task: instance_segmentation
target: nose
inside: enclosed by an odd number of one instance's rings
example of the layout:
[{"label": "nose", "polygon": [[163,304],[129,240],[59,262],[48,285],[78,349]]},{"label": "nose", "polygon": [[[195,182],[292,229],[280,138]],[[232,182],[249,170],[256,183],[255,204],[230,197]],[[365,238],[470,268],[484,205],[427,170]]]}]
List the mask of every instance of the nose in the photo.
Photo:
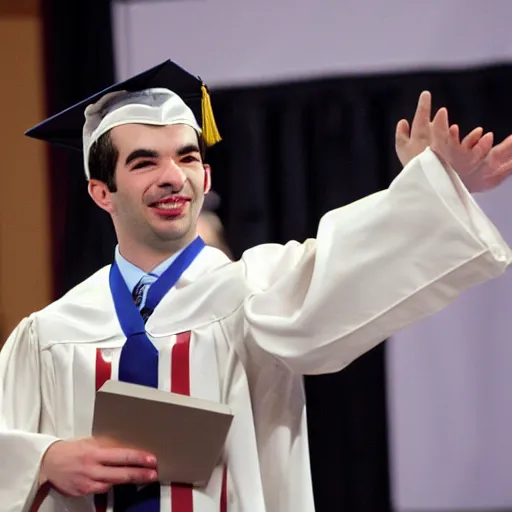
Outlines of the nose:
[{"label": "nose", "polygon": [[174,192],[180,191],[184,186],[186,180],[186,176],[182,169],[177,164],[173,158],[169,158],[162,166],[162,172],[160,176],[158,185],[161,187],[171,187]]}]

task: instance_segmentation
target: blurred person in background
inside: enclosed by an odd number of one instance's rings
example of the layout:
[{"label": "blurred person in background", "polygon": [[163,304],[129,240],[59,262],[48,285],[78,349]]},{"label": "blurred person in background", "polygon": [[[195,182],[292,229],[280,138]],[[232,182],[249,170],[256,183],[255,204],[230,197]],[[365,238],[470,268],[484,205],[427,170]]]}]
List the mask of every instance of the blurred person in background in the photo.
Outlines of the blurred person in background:
[{"label": "blurred person in background", "polygon": [[231,259],[233,258],[225,237],[224,227],[220,218],[216,212],[220,204],[220,197],[212,189],[205,197],[203,207],[198,218],[197,227],[198,233],[207,245],[214,247],[222,251]]},{"label": "blurred person in background", "polygon": [[[422,93],[412,125],[403,119],[397,125],[396,150],[404,169],[387,189],[325,214],[319,224],[316,239],[284,244],[265,244],[246,250],[238,261],[231,261],[221,250],[206,245],[198,234],[198,217],[211,187],[211,169],[205,161],[205,146],[219,142],[207,91],[200,80],[169,61],[101,92],[29,130],[29,136],[82,149],[89,194],[96,205],[110,213],[119,240],[112,262],[54,303],[22,320],[8,339],[0,355],[0,505],[4,512],[25,512],[46,497],[43,511],[214,512],[313,512],[314,504],[310,470],[303,376],[337,372],[399,330],[444,308],[466,290],[503,274],[512,261],[512,252],[470,193],[494,188],[512,172],[512,138],[493,146],[493,136],[477,128],[460,141],[457,125],[450,126],[445,108],[431,118],[431,95]],[[107,445],[90,434],[97,389],[109,378],[227,404],[235,416],[221,458],[206,486],[160,485],[155,455],[132,447]],[[210,425],[202,425],[206,437]]]}]

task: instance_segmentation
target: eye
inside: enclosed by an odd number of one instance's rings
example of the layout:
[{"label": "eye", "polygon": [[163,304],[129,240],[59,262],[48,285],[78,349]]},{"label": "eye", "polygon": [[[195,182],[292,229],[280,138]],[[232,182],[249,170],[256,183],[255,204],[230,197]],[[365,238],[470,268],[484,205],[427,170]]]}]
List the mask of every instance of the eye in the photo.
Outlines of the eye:
[{"label": "eye", "polygon": [[137,162],[132,168],[132,170],[136,170],[148,167],[155,164],[151,161],[139,161],[141,162]]},{"label": "eye", "polygon": [[188,156],[184,156],[181,161],[185,163],[198,162],[199,160],[198,158],[192,155],[186,155]]}]

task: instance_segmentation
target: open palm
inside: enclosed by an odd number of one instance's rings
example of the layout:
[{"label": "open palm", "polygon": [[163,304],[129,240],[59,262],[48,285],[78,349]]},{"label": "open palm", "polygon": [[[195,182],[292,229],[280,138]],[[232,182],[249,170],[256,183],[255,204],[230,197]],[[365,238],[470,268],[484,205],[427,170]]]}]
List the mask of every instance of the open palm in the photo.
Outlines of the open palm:
[{"label": "open palm", "polygon": [[461,142],[459,135],[459,129],[457,125],[449,126],[447,109],[442,107],[431,121],[431,94],[425,90],[420,96],[411,128],[406,120],[402,119],[397,125],[396,136],[396,150],[401,163],[405,165],[429,146],[443,163],[448,165],[457,172],[470,192],[480,192],[494,188],[507,178],[512,172],[512,134],[499,144],[493,147],[493,134],[489,132],[484,135],[481,127],[472,130]]}]

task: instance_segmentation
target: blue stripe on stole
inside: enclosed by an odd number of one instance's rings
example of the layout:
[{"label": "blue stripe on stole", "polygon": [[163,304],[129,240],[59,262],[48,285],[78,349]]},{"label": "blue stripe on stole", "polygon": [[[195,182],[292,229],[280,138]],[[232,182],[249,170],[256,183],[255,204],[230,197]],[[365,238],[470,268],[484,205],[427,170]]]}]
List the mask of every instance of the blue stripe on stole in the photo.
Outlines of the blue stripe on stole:
[{"label": "blue stripe on stole", "polygon": [[[146,335],[145,324],[118,267],[114,261],[110,271],[109,282],[117,316],[122,329],[127,339],[122,349],[119,364],[119,373],[118,380],[158,388],[158,351]],[[150,286],[147,296],[145,307],[154,310],[164,296],[176,283],[205,246],[204,241],[198,236],[193,242],[189,244],[161,276]],[[138,492],[134,485],[121,486],[114,489],[114,512],[160,512],[160,487],[157,483],[147,486]]]}]

